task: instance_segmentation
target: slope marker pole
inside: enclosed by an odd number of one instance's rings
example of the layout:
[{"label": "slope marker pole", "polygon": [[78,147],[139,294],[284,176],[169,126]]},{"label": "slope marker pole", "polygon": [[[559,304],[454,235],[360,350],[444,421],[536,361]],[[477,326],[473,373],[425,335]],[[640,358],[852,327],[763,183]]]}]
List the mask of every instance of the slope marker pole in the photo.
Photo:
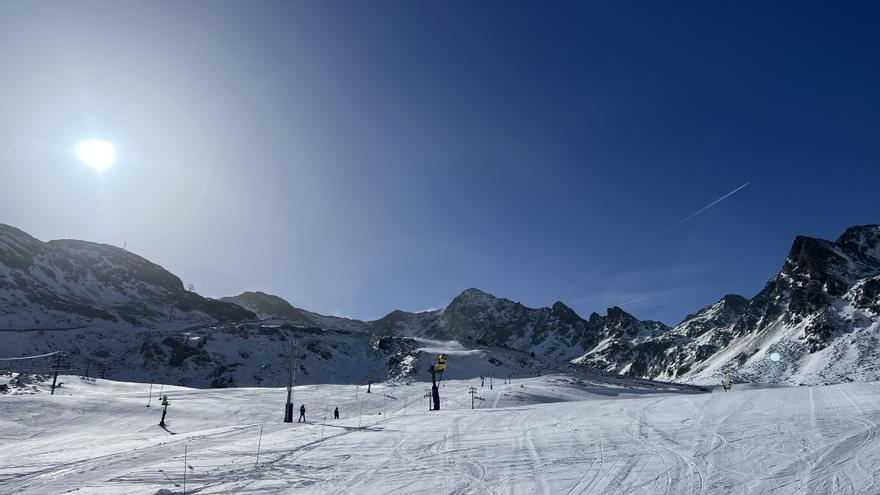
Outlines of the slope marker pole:
[{"label": "slope marker pole", "polygon": [[263,426],[262,423],[260,426],[260,430],[257,450],[256,457],[255,467],[258,467],[259,461],[260,452],[261,444],[261,439],[263,431]]},{"label": "slope marker pole", "polygon": [[185,443],[184,465],[183,486],[183,495],[186,495],[186,486],[187,464],[187,457],[188,443],[189,439]]}]

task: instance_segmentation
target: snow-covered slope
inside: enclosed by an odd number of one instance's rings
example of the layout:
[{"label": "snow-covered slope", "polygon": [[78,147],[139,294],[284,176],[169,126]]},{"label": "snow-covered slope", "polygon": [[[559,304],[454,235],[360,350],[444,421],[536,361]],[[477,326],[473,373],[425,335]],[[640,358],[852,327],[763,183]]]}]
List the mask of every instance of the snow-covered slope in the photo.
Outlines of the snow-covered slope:
[{"label": "snow-covered slope", "polygon": [[95,327],[129,328],[162,322],[183,325],[206,324],[253,319],[253,314],[237,306],[205,298],[185,289],[181,280],[159,266],[125,250],[104,244],[73,240],[57,240],[44,243],[15,228],[0,223],[0,329]]},{"label": "snow-covered slope", "polygon": [[[376,337],[362,332],[292,326],[286,323],[261,322],[185,329],[158,327],[134,331],[120,331],[102,328],[0,332],[3,356],[25,356],[58,351],[66,353],[66,362],[79,373],[142,382],[154,380],[197,387],[280,386],[287,383],[286,355],[296,355],[296,383],[365,383],[370,375],[377,381],[427,379],[429,367],[440,352],[449,355],[449,365],[445,377],[470,378],[477,376],[529,376],[556,371],[559,367],[552,363],[509,348],[475,345],[465,347],[454,341],[434,341],[404,337]],[[24,362],[0,362],[0,370],[51,369],[54,357]]]},{"label": "snow-covered slope", "polygon": [[367,324],[362,321],[353,319],[323,315],[295,307],[281,297],[257,291],[255,292],[244,292],[236,296],[222,297],[220,301],[236,304],[256,314],[261,318],[272,318],[283,319],[295,325],[307,326],[338,330],[359,330]]},{"label": "snow-covered slope", "polygon": [[[285,389],[200,390],[163,385],[169,397],[167,431],[156,426],[162,411],[155,397],[160,386],[154,385],[152,407],[146,408],[148,385],[99,380],[94,385],[63,375],[64,385],[54,397],[45,393],[0,397],[0,492],[22,494],[127,494],[138,495],[254,493],[277,494],[378,493],[699,494],[880,494],[880,444],[877,424],[880,414],[877,383],[761,389],[734,388],[730,393],[684,394],[629,385],[624,379],[615,384],[562,376],[547,376],[479,387],[479,380],[447,382],[442,388],[443,410],[427,412],[423,384],[375,384],[371,395],[353,386],[304,386],[294,389],[294,404],[305,404],[308,423],[282,424]],[[472,411],[469,385],[478,390]],[[340,409],[341,419],[332,420],[334,406]]]}]

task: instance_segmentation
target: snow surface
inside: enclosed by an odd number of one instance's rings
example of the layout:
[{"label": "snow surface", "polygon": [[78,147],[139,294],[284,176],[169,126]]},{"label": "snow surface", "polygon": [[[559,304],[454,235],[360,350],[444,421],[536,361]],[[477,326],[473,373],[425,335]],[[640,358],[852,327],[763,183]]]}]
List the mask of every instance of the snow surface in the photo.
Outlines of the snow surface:
[{"label": "snow surface", "polygon": [[[445,382],[442,391],[444,411],[427,412],[426,383],[402,385],[375,384],[370,395],[352,385],[311,385],[294,388],[294,404],[306,404],[308,424],[280,423],[285,395],[284,388],[194,389],[154,384],[152,407],[146,408],[148,384],[98,380],[94,385],[68,375],[54,397],[44,391],[27,395],[0,395],[0,493],[35,494],[67,493],[128,494],[183,493],[186,470],[186,493],[599,493],[656,494],[801,493],[880,494],[879,383],[787,388],[755,388],[737,385],[730,393],[673,393],[627,382],[594,383],[559,375],[514,380],[510,385],[496,379],[492,390],[475,380]],[[155,398],[161,387],[170,399],[166,431],[156,426],[162,411]],[[476,386],[480,399],[472,411],[468,386]],[[330,420],[334,406],[340,407],[342,420]],[[256,456],[262,425],[259,465]]]}]

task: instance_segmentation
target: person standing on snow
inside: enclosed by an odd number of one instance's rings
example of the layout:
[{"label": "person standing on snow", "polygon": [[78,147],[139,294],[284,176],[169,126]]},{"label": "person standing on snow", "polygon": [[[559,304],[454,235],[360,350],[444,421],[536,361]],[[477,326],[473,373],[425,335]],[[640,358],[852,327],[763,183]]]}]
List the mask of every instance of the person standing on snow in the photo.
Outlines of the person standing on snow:
[{"label": "person standing on snow", "polygon": [[298,419],[298,422],[306,422],[305,415],[305,407],[303,403],[300,408],[300,415]]},{"label": "person standing on snow", "polygon": [[337,406],[334,410],[334,419],[339,419],[339,411]]}]

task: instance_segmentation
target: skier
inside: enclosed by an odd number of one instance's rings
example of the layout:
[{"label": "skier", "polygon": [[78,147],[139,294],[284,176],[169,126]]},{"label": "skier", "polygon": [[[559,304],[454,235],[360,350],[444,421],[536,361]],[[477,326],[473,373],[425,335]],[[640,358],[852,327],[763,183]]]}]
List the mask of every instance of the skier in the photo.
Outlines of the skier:
[{"label": "skier", "polygon": [[299,410],[300,411],[300,415],[298,419],[298,422],[306,422],[305,415],[305,408],[304,404],[302,404]]},{"label": "skier", "polygon": [[337,406],[334,410],[334,419],[339,419],[339,411]]}]

